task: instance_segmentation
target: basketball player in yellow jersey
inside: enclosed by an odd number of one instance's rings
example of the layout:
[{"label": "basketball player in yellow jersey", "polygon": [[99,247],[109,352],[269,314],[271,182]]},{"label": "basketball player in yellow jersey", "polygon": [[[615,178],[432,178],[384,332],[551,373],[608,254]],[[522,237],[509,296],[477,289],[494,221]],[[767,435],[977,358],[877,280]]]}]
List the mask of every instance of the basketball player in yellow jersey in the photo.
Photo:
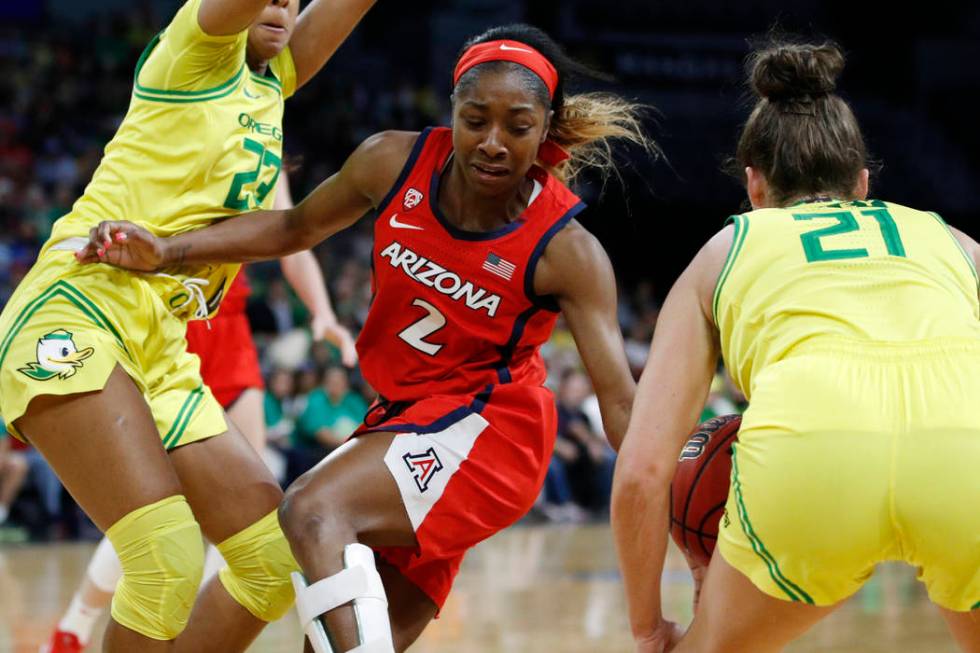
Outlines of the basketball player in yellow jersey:
[{"label": "basketball player in yellow jersey", "polygon": [[[253,449],[225,420],[222,410],[200,379],[198,361],[184,350],[184,318],[212,315],[236,269],[227,267],[174,268],[161,275],[128,274],[102,266],[78,266],[72,256],[92,227],[107,216],[149,215],[142,225],[160,235],[196,229],[230,214],[270,206],[281,163],[283,101],[318,71],[371,5],[372,0],[314,0],[298,19],[298,0],[188,0],[138,61],[130,109],[83,196],[55,226],[49,243],[0,316],[0,410],[16,435],[37,446],[69,490],[113,544],[123,569],[105,639],[105,651],[243,651],[266,623],[281,616],[293,602],[288,573],[296,567],[275,516],[282,492]],[[203,563],[202,530],[229,564],[202,592],[192,612]]]},{"label": "basketball player in yellow jersey", "polygon": [[[611,515],[628,598],[630,621],[638,652],[777,652],[860,588],[878,561],[896,559],[914,565],[961,647],[980,652],[980,422],[975,405],[980,393],[980,307],[976,272],[980,248],[972,239],[946,226],[938,215],[868,198],[868,174],[864,139],[849,107],[833,90],[845,60],[837,46],[772,43],[750,59],[751,84],[759,99],[741,135],[736,157],[754,210],[738,217],[705,245],[673,287],[663,307],[616,471]],[[685,635],[662,616],[659,590],[667,539],[669,489],[678,456],[706,398],[720,352],[739,387],[750,401],[734,451],[731,487],[717,547],[701,589],[693,623]]]}]

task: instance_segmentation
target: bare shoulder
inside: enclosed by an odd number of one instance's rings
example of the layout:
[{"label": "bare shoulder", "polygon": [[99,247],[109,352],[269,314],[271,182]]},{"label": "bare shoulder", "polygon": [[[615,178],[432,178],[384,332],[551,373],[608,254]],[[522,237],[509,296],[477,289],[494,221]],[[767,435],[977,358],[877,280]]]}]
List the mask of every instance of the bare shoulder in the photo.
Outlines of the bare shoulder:
[{"label": "bare shoulder", "polygon": [[710,317],[712,313],[712,306],[716,287],[732,248],[734,237],[735,229],[733,224],[728,224],[710,238],[702,247],[695,256],[685,273],[697,293],[705,315]]},{"label": "bare shoulder", "polygon": [[956,228],[949,226],[950,231],[974,263],[975,267],[980,267],[980,246],[973,238]]},{"label": "bare shoulder", "polygon": [[535,274],[535,292],[540,295],[564,296],[572,289],[582,290],[595,287],[604,287],[612,277],[612,268],[607,254],[598,239],[577,221],[573,219],[564,227],[558,231],[548,244],[538,264]]},{"label": "bare shoulder", "polygon": [[377,133],[364,140],[346,162],[344,167],[354,182],[364,193],[377,206],[388,193],[397,180],[408,159],[419,136],[419,132],[397,131],[392,130]]}]

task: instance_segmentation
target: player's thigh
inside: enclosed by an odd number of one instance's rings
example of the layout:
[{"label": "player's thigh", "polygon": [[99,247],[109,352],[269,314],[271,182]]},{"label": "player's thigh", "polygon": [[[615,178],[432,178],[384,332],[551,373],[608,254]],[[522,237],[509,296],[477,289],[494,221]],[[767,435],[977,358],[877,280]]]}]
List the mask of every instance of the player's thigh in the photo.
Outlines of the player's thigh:
[{"label": "player's thigh", "polygon": [[228,431],[220,435],[198,440],[170,451],[170,459],[193,511],[206,537],[213,542],[222,542],[275,510],[282,499],[282,492],[277,482],[252,446],[230,421]]},{"label": "player's thigh", "polygon": [[181,492],[181,487],[163,449],[153,416],[141,392],[121,367],[116,366],[101,391],[61,396],[43,395],[34,398],[23,416],[16,420],[16,428],[40,451],[68,490],[101,530],[105,531],[121,518],[136,509]]},{"label": "player's thigh", "polygon": [[396,434],[385,432],[363,434],[348,441],[295,481],[288,490],[281,512],[281,520],[290,540],[301,538],[314,524],[317,529],[335,528],[353,532],[359,541],[370,546],[416,546],[415,534],[398,488],[385,462],[385,457]]},{"label": "player's thigh", "polygon": [[264,407],[264,393],[260,388],[250,387],[243,390],[239,396],[226,408],[227,415],[255,450],[260,452],[264,449],[266,437]]},{"label": "player's thigh", "polygon": [[785,645],[802,634],[818,621],[834,610],[838,606],[814,606],[801,602],[778,599],[762,592],[746,577],[726,562],[721,555],[713,555],[694,621],[679,645],[673,650],[677,653],[762,653],[781,651]]}]

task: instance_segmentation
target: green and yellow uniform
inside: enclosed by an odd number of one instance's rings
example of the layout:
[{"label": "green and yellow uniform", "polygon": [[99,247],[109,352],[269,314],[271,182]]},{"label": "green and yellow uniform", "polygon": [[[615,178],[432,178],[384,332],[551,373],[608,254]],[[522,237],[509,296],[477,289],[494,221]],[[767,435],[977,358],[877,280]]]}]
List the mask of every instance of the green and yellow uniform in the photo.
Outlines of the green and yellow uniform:
[{"label": "green and yellow uniform", "polygon": [[226,431],[222,410],[201,381],[198,359],[185,351],[185,320],[213,315],[239,266],[223,265],[165,270],[166,274],[135,274],[99,265],[81,266],[71,253],[101,220],[132,220],[161,237],[196,229],[243,211],[271,207],[282,158],[282,119],[285,99],[295,91],[295,68],[288,48],[271,62],[266,76],[253,74],[246,65],[247,32],[217,37],[204,34],[197,21],[201,0],[188,0],[163,32],[148,45],[137,65],[130,108],[82,198],[54,226],[51,238],[0,317],[0,409],[11,424],[20,417],[33,397],[46,394],[64,395],[101,389],[115,365],[120,364],[144,392],[168,449]]},{"label": "green and yellow uniform", "polygon": [[735,449],[731,491],[721,529],[720,550],[725,559],[771,596],[821,605],[836,603],[857,590],[880,560],[902,559],[918,567],[932,599],[941,606],[962,611],[980,607],[980,483],[980,421],[975,404],[980,394],[980,305],[975,267],[938,215],[873,200],[848,202],[817,201],[780,209],[763,209],[734,217],[734,242],[715,291],[714,312],[726,365],[750,402]]}]

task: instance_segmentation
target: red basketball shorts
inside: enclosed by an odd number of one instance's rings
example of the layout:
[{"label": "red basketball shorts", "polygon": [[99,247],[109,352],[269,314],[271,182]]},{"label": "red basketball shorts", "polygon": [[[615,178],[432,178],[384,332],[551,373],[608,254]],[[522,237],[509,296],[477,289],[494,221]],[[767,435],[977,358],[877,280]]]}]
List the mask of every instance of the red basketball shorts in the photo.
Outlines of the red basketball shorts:
[{"label": "red basketball shorts", "polygon": [[532,508],[545,478],[556,437],[557,419],[553,394],[543,387],[506,384],[492,387],[475,395],[434,395],[414,403],[396,417],[375,424],[368,421],[354,435],[375,432],[396,432],[384,461],[395,480],[417,537],[418,548],[382,547],[376,551],[430,597],[441,610],[467,549],[516,522]]},{"label": "red basketball shorts", "polygon": [[201,360],[201,374],[204,381],[220,404],[227,410],[249,388],[264,388],[257,352],[246,315],[242,312],[232,311],[226,312],[222,311],[208,323],[203,321],[192,321],[188,323],[187,334],[188,351],[198,355]]}]

